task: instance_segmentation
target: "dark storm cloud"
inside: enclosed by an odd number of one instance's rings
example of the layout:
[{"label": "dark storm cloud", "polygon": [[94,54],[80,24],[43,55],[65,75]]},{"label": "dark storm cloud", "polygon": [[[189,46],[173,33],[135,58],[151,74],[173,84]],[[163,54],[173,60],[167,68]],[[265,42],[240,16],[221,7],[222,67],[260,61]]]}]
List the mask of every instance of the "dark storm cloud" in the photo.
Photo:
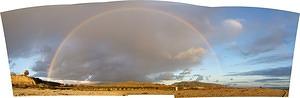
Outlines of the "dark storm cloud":
[{"label": "dark storm cloud", "polygon": [[[137,80],[142,81],[149,80],[148,75],[166,72],[172,72],[192,67],[200,64],[203,57],[209,51],[204,43],[203,39],[199,38],[199,33],[191,30],[191,28],[186,26],[172,18],[153,12],[138,12],[133,12],[131,16],[125,13],[112,15],[102,18],[97,19],[83,27],[63,46],[62,51],[58,55],[57,61],[53,69],[52,78],[63,79],[85,80],[90,77],[93,77],[88,80],[99,81],[116,81]],[[141,2],[113,2],[115,3],[94,4],[86,4],[67,6],[52,6],[32,8],[18,10],[1,13],[3,19],[5,35],[8,49],[9,58],[13,60],[35,56],[39,57],[31,69],[37,73],[33,76],[47,76],[49,67],[57,48],[70,31],[84,20],[104,11],[125,7],[157,9],[172,13],[184,18],[191,17],[188,21],[194,23],[201,24],[203,29],[198,29],[200,32],[207,31],[206,27],[209,27],[207,18],[210,14],[208,9],[199,7],[198,13],[194,13],[195,6],[188,6],[184,4],[163,3],[153,2],[153,4]],[[173,76],[162,75],[162,79],[167,79]],[[111,6],[111,4],[119,5],[117,6]],[[193,22],[196,20],[200,22]]]},{"label": "dark storm cloud", "polygon": [[[143,4],[154,8],[158,8],[166,11],[174,13],[180,17],[184,18],[186,20],[190,23],[194,25],[197,29],[201,31],[201,33],[205,36],[212,36],[211,33],[213,33],[214,29],[216,29],[214,25],[212,24],[210,19],[212,14],[213,14],[218,10],[214,8],[202,7],[191,5],[181,3],[177,3],[161,2],[158,4],[155,2],[146,2],[148,3]],[[217,37],[219,36],[215,36],[213,37]]]},{"label": "dark storm cloud", "polygon": [[32,70],[36,72],[37,73],[33,75],[35,76],[40,77],[46,77],[47,75],[48,69],[51,62],[51,58],[52,58],[54,53],[54,49],[50,48],[52,47],[45,46],[42,50],[41,48],[40,54],[41,52],[41,56],[40,59],[39,59],[36,61],[31,69]]},{"label": "dark storm cloud", "polygon": [[[54,68],[53,71],[53,78],[73,79],[78,80],[84,80],[91,75],[93,81],[103,80],[114,81],[139,80],[147,80],[146,76],[150,74],[174,71],[191,67],[201,63],[202,56],[206,53],[209,52],[203,44],[203,39],[199,38],[197,32],[192,31],[186,26],[177,23],[169,17],[164,17],[164,15],[153,16],[151,12],[145,15],[141,15],[137,12],[136,16],[122,18],[118,16],[106,17],[102,20],[96,21],[95,24],[90,23],[89,27],[84,27],[79,32],[83,31],[87,34],[92,34],[90,35],[75,35],[63,48],[62,53],[60,53]],[[33,70],[43,73],[48,66],[54,53],[52,50],[49,56],[50,60],[45,60],[37,61]],[[58,44],[51,46],[53,50],[57,49]],[[146,23],[146,26],[140,25],[140,23]],[[143,20],[145,16],[148,20]],[[120,19],[113,20],[115,17]],[[113,24],[111,25],[102,25],[104,24]],[[173,11],[171,7],[169,11]],[[152,16],[148,18],[146,15]],[[121,30],[113,30],[116,28]],[[68,48],[72,46],[72,50]],[[170,30],[174,28],[174,31]],[[132,21],[127,21],[128,19]]]},{"label": "dark storm cloud", "polygon": [[[46,6],[48,7],[43,7],[23,9],[18,10],[14,11],[10,11],[1,13],[3,19],[3,23],[8,53],[8,57],[13,61],[9,65],[14,64],[14,61],[20,58],[26,59],[35,56],[39,57],[33,65],[32,70],[36,72],[35,76],[47,76],[48,66],[57,47],[62,40],[69,31],[82,20],[86,18],[95,13],[86,11],[87,9],[77,7],[67,6]],[[82,14],[78,14],[77,11],[82,11]],[[18,66],[24,66],[23,64]]]},{"label": "dark storm cloud", "polygon": [[41,71],[46,72],[48,68],[49,62],[45,61],[46,62],[42,61],[38,60],[40,61],[36,61],[35,64],[32,69],[34,71],[38,71],[36,72]]},{"label": "dark storm cloud", "polygon": [[274,77],[286,77],[290,76],[291,72],[291,66],[287,66],[289,67],[282,67],[274,68],[259,70],[244,72],[233,74],[229,74],[224,76],[259,76]]},{"label": "dark storm cloud", "polygon": [[[61,12],[60,13],[59,8],[51,7],[42,7],[44,8],[40,8],[40,10],[36,9],[25,9],[18,11],[14,11],[1,13],[3,20],[5,34],[8,51],[9,58],[27,58],[34,55],[39,54],[42,48],[47,45],[52,45],[50,46],[55,47],[64,36],[65,31],[64,29],[72,27],[72,23],[68,24],[70,23],[63,22],[64,18],[62,17],[55,17],[55,15],[66,15],[66,13]],[[68,18],[67,21],[72,21],[72,18]],[[57,24],[55,25],[49,25],[51,24]]]},{"label": "dark storm cloud", "polygon": [[[97,4],[89,6],[90,5],[76,5],[68,6],[64,5],[60,6],[49,6],[29,8],[22,9],[4,12],[0,13],[3,21],[3,25],[5,33],[6,42],[8,50],[8,54],[9,58],[13,59],[22,58],[26,58],[40,54],[40,51],[45,47],[51,46],[51,48],[56,49],[59,44],[68,33],[76,26],[82,21],[101,12],[103,12],[116,7],[110,7],[110,3],[105,3],[101,4]],[[133,4],[128,3],[132,6]],[[126,3],[122,6],[126,5]]]}]

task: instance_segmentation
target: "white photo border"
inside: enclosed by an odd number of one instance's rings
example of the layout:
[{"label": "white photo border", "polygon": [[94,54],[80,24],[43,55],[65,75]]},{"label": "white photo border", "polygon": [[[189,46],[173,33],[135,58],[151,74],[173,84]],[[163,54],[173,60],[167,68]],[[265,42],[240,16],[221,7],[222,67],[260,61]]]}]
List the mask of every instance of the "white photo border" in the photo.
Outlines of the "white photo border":
[{"label": "white photo border", "polygon": [[[176,2],[197,5],[201,6],[214,7],[252,7],[265,8],[274,9],[293,12],[300,13],[300,0],[271,0],[229,0],[225,1],[215,0],[156,0],[159,1],[163,1]],[[119,0],[67,0],[63,1],[59,0],[0,0],[0,12],[15,10],[25,8],[41,6],[52,5],[78,4],[81,3],[98,3],[116,1],[121,1]],[[12,90],[8,60],[7,52],[4,35],[2,20],[0,15],[1,24],[0,25],[0,62],[1,66],[0,71],[1,75],[0,82],[0,94],[1,98],[13,98],[13,94]],[[294,56],[293,61],[289,93],[289,97],[296,98],[300,96],[297,92],[300,92],[300,76],[299,78],[300,72],[300,58],[300,41],[299,37],[300,29],[299,31],[300,26],[298,21],[298,27],[294,52]],[[100,98],[100,96],[25,96],[21,98],[45,98],[43,97],[51,98],[84,98],[88,97],[93,98]],[[153,98],[154,96],[148,96],[143,95],[141,96],[126,96],[132,98],[138,98],[142,97],[149,98]],[[105,97],[108,98],[118,98],[123,96],[102,96],[101,98]],[[155,97],[160,98],[173,97],[175,96],[155,96]],[[300,16],[299,19],[300,21]]]}]

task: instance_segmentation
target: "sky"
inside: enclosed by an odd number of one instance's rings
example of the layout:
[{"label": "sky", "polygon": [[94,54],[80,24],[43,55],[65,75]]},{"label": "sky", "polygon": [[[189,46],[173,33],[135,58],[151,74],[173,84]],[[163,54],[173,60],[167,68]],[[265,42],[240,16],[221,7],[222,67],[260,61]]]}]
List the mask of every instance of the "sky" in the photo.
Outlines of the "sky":
[{"label": "sky", "polygon": [[4,29],[11,71],[17,73],[22,73],[25,69],[30,70],[30,75],[37,77],[46,77],[57,80],[104,81],[150,81],[168,84],[180,81],[195,81],[217,83],[233,86],[239,86],[288,87],[292,65],[294,47],[299,14],[290,12],[271,9],[239,7],[224,7],[214,8],[170,2],[154,1],[127,1],[123,2],[98,3],[69,5],[63,5],[36,7],[15,10],[1,13]]}]

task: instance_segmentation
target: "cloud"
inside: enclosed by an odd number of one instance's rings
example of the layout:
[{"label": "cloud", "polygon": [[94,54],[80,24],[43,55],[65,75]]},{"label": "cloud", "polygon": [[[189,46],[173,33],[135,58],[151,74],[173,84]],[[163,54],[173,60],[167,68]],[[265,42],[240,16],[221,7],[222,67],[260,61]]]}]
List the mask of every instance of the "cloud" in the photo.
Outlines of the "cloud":
[{"label": "cloud", "polygon": [[[240,39],[236,40],[235,44],[228,45],[228,50],[236,53],[245,58],[250,58],[255,57],[266,54],[276,51],[277,54],[283,53],[283,54],[287,52],[290,53],[293,51],[293,48],[286,48],[289,47],[294,47],[294,43],[295,41],[298,16],[293,13],[283,13],[286,15],[277,15],[273,12],[274,16],[269,19],[265,21],[249,21],[253,19],[246,20],[249,18],[246,18],[242,20],[243,26],[243,31],[246,31],[242,33],[241,32],[241,36],[250,36],[248,37],[243,37],[243,39]],[[286,17],[290,17],[288,19],[284,20],[281,19]],[[277,52],[282,50],[286,52]],[[251,15],[251,13],[248,14]]]},{"label": "cloud", "polygon": [[[131,11],[121,13],[114,13],[110,15],[96,19],[92,22],[84,26],[71,37],[62,48],[55,63],[52,73],[53,78],[64,79],[85,80],[92,76],[91,80],[104,81],[149,80],[147,77],[150,74],[155,74],[165,72],[174,72],[183,69],[189,68],[200,64],[204,55],[209,52],[204,42],[199,33],[194,31],[189,27],[167,16],[153,12]],[[51,6],[23,9],[1,13],[3,21],[5,34],[8,50],[9,57],[12,61],[21,58],[28,58],[34,56],[40,57],[35,62],[32,70],[36,72],[35,76],[47,76],[49,67],[57,48],[71,30],[84,20],[104,11],[126,7],[157,9],[175,14],[184,18],[193,17],[188,19],[195,19],[201,22],[194,22],[201,25],[200,33],[206,30],[207,25],[200,20],[206,20],[210,14],[210,9],[182,4],[164,3],[156,2],[144,4],[143,2],[116,2],[107,4],[92,4],[98,6],[92,6],[89,4],[66,6]],[[196,10],[200,13],[194,13],[195,7],[202,10]],[[120,6],[111,6],[111,4],[115,4]],[[203,12],[207,12],[205,15],[201,14]]]},{"label": "cloud", "polygon": [[47,77],[47,72],[39,71],[31,76],[35,77]]},{"label": "cloud", "polygon": [[293,57],[293,54],[271,54],[273,55],[259,57],[253,58],[242,63],[236,64],[239,65],[250,65],[265,64],[272,64],[280,62],[288,61],[292,61]]},{"label": "cloud", "polygon": [[[57,17],[53,15],[59,15],[64,16],[68,14],[72,15],[76,14],[69,8],[73,7],[41,7],[39,8],[21,9],[17,11],[12,11],[1,13],[1,15],[3,18],[3,22],[8,53],[9,58],[11,59],[26,58],[30,57],[35,56],[40,53],[44,46],[50,46],[55,48],[63,38],[67,31],[66,29],[70,29],[82,19],[83,19],[84,15],[78,15],[75,17],[71,17],[67,18],[63,17]],[[58,10],[64,9],[66,9],[64,10],[70,13],[67,13]]]},{"label": "cloud", "polygon": [[[8,57],[11,60],[10,65],[14,65],[17,59],[25,59],[32,57],[38,57],[33,65],[32,70],[37,71],[36,76],[47,76],[49,62],[51,61],[54,54],[55,50],[59,44],[63,39],[70,29],[71,29],[81,21],[93,14],[95,14],[95,11],[84,11],[87,10],[92,10],[90,9],[82,9],[82,7],[68,6],[48,6],[44,7],[39,7],[35,8],[21,9],[14,11],[10,11],[1,13],[1,17],[2,17],[5,35],[6,43],[7,47]],[[79,15],[77,11],[82,12]],[[21,64],[17,66],[25,66]],[[63,17],[57,17],[57,15],[61,16]],[[101,9],[97,11],[102,11]],[[48,50],[51,49],[51,51]]]},{"label": "cloud", "polygon": [[183,80],[185,78],[187,78],[185,77],[191,74],[191,69],[184,69],[184,70],[177,75],[176,74],[176,79],[179,80]]},{"label": "cloud", "polygon": [[13,69],[16,65],[16,63],[9,59],[9,65],[10,69]]},{"label": "cloud", "polygon": [[241,22],[239,20],[235,19],[227,19],[223,21],[222,24],[223,28],[225,31],[226,32],[231,35],[236,35],[236,34],[241,32],[243,28],[243,26]]},{"label": "cloud", "polygon": [[277,90],[279,86],[279,89],[289,89],[289,84],[263,84],[264,87],[271,87],[272,88],[277,87]]},{"label": "cloud", "polygon": [[210,29],[205,31],[207,32],[203,34],[206,36],[210,43],[217,44],[222,44],[230,42],[233,42],[240,34],[243,31],[244,27],[244,26],[239,19],[233,19],[229,18],[221,21],[219,21],[215,23],[211,23],[210,20],[207,20],[208,23],[206,24],[208,25],[206,29]]},{"label": "cloud", "polygon": [[47,46],[45,46],[42,50],[41,48],[40,55],[40,59],[39,59],[34,63],[32,68],[31,69],[31,70],[36,72],[34,76],[41,77],[47,77],[48,68],[49,68],[54,52],[54,51],[51,47]]},{"label": "cloud", "polygon": [[272,68],[259,70],[244,72],[233,74],[229,74],[224,76],[259,76],[274,77],[289,77],[291,73],[291,66],[286,66],[288,67],[284,67]]},{"label": "cloud", "polygon": [[249,83],[251,82],[249,81],[232,81],[234,82],[229,82],[235,84],[236,84]]},{"label": "cloud", "polygon": [[[268,33],[264,34],[266,35],[258,36],[256,40],[254,40],[248,44],[242,45],[237,44],[233,44],[227,49],[229,49],[239,54],[240,54],[240,56],[245,58],[246,61],[239,64],[236,65],[250,65],[274,63],[282,62],[290,60],[294,59],[293,58],[293,48],[285,48],[288,47],[295,47],[291,44],[293,44],[293,41],[289,39],[292,37],[296,37],[288,33],[283,30],[279,29],[271,29],[273,30],[268,30]],[[288,46],[288,45],[292,45],[293,46]]]},{"label": "cloud", "polygon": [[280,82],[289,82],[289,79],[273,78],[269,78],[265,79],[260,79],[253,81],[256,82],[263,82],[261,83],[270,82],[272,83],[277,82],[275,83]]},{"label": "cloud", "polygon": [[191,48],[187,50],[179,53],[177,55],[176,54],[174,58],[178,60],[191,60],[193,62],[199,61],[197,60],[199,59],[204,55],[205,51],[203,48]]},{"label": "cloud", "polygon": [[41,71],[46,72],[48,69],[49,62],[45,61],[47,62],[39,60],[37,62],[36,60],[34,67],[33,65],[32,70],[37,72]]},{"label": "cloud", "polygon": [[132,10],[109,14],[96,19],[83,26],[68,39],[66,41],[59,52],[52,66],[54,66],[50,75],[51,77],[60,79],[83,80],[87,78],[91,74],[94,78],[91,80],[98,81],[126,81],[130,80],[143,81],[149,81],[148,75],[164,72],[174,72],[183,69],[189,68],[200,64],[204,55],[209,52],[203,38],[200,37],[198,32],[196,32],[187,25],[169,16],[155,12],[135,9],[130,9]]},{"label": "cloud", "polygon": [[290,40],[288,40],[290,36],[291,37],[295,37],[293,36],[292,36],[287,32],[280,29],[273,29],[268,31],[267,35],[263,35],[252,42],[246,46],[242,48],[240,48],[240,51],[243,56],[247,56],[251,57],[259,55],[263,53],[265,53],[278,49],[284,45],[286,45],[293,42]]},{"label": "cloud", "polygon": [[192,75],[196,77],[196,79],[194,80],[199,81],[204,80],[204,76],[203,76],[199,74],[194,74],[196,75]]},{"label": "cloud", "polygon": [[269,36],[267,36],[263,38],[257,40],[248,47],[248,50],[245,51],[244,54],[249,55],[253,55],[265,52],[271,51],[275,49],[281,45],[282,43],[283,38],[280,37],[284,36],[282,34],[284,33],[280,33],[276,34],[273,34]]},{"label": "cloud", "polygon": [[186,69],[182,70],[180,73],[176,74],[171,72],[165,72],[158,74],[159,75],[155,77],[156,82],[157,81],[168,80],[180,80],[178,81],[186,80],[190,80],[199,81],[204,80],[205,77],[203,75],[197,74],[192,74],[192,70],[190,69]]},{"label": "cloud", "polygon": [[180,72],[181,73],[176,74],[172,72],[165,72],[161,73],[156,76],[154,76],[155,80],[157,81],[172,80],[182,81],[183,80],[190,80],[199,81],[204,80],[204,79],[209,77],[210,76],[206,76],[206,77],[202,75],[198,74],[192,74],[192,70],[190,69],[185,69]]},{"label": "cloud", "polygon": [[160,81],[161,80],[174,80],[176,76],[175,77],[174,73],[169,72],[165,72],[160,74],[158,75],[160,76],[156,77],[156,80]]}]

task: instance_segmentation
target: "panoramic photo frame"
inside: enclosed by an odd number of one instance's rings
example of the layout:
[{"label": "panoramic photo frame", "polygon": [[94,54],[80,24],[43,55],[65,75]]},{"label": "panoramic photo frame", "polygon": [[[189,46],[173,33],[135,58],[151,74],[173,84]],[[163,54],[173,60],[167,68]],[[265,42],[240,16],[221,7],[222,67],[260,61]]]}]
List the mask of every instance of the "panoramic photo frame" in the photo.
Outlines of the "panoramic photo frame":
[{"label": "panoramic photo frame", "polygon": [[[91,92],[96,89],[97,93],[101,91],[106,92],[122,92],[115,95],[123,95],[133,94],[170,94],[178,97],[195,96],[217,96],[219,95],[198,95],[200,90],[208,90],[219,91],[226,90],[238,92],[246,95],[224,94],[218,96],[264,96],[285,96],[288,91],[292,61],[299,15],[295,13],[271,9],[235,7],[206,7],[170,2],[155,1],[139,2],[122,1],[122,2],[99,3],[38,7],[23,9],[1,13],[7,45],[9,61],[12,74],[12,82],[14,89],[14,94],[19,96],[40,94],[27,91],[37,92],[48,89],[64,94],[55,89],[87,91]],[[255,95],[252,90],[262,92],[261,94]],[[152,89],[161,92],[152,93]],[[167,92],[176,91],[176,94]],[[85,92],[76,94],[85,95]],[[189,94],[187,92],[196,91]]]}]

